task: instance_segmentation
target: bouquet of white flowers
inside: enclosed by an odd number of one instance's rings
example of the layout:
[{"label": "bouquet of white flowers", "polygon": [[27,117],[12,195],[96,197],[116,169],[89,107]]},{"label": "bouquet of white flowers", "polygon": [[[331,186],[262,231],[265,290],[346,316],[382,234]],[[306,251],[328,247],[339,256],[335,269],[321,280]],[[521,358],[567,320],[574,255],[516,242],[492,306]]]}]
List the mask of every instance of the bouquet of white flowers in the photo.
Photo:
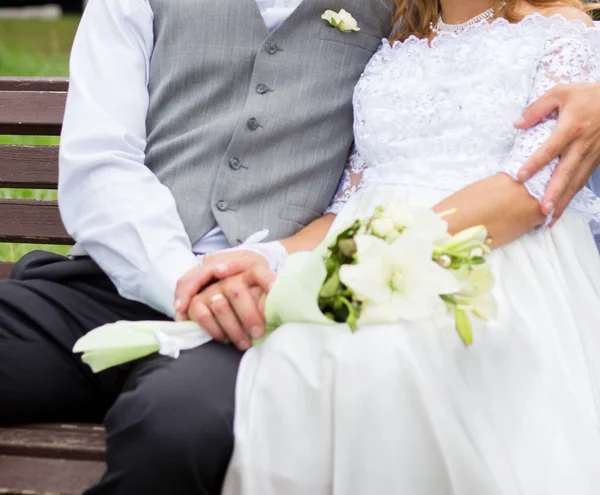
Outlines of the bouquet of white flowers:
[{"label": "bouquet of white flowers", "polygon": [[413,321],[430,318],[449,312],[453,315],[458,333],[465,344],[470,345],[473,339],[470,315],[487,321],[496,316],[496,303],[491,291],[494,281],[485,257],[490,251],[486,242],[487,232],[484,226],[473,227],[453,236],[448,234],[444,214],[438,215],[427,209],[411,209],[398,202],[392,202],[386,207],[377,208],[371,217],[354,220],[351,224],[331,235],[321,247],[314,252],[293,254],[286,262],[267,300],[266,313],[269,332],[288,322],[308,322],[326,324],[347,324],[355,331],[362,325]]},{"label": "bouquet of white flowers", "polygon": [[[348,325],[354,332],[362,325],[422,320],[449,314],[454,317],[456,329],[466,346],[474,341],[470,316],[486,320],[496,316],[496,304],[491,291],[494,281],[485,257],[490,251],[486,242],[487,232],[484,226],[473,227],[453,236],[448,234],[444,214],[438,215],[427,209],[411,209],[398,202],[392,202],[385,207],[377,208],[371,216],[354,220],[341,229],[336,229],[315,251],[292,254],[279,273],[266,302],[267,331],[264,338],[284,323],[311,323],[331,325]],[[211,340],[210,335],[193,322],[130,322],[124,321],[103,326],[90,332],[76,343],[74,352],[83,354],[83,359],[96,372],[156,353],[178,358],[180,351],[199,346]]]}]

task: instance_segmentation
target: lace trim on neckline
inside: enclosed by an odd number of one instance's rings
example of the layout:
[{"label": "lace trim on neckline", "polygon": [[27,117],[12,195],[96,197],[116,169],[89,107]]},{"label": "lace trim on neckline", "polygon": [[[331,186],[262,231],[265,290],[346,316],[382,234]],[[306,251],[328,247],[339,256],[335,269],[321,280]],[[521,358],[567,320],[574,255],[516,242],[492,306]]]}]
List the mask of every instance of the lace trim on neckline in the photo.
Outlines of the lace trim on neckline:
[{"label": "lace trim on neckline", "polygon": [[575,19],[568,19],[561,14],[555,14],[551,16],[545,16],[537,12],[526,16],[519,23],[511,23],[506,19],[501,17],[497,18],[490,22],[483,20],[466,28],[466,29],[458,33],[442,31],[430,42],[427,38],[419,38],[414,35],[409,36],[406,40],[402,41],[397,40],[390,44],[389,39],[383,38],[383,48],[395,49],[407,46],[416,46],[420,45],[428,49],[433,49],[442,41],[450,39],[462,39],[479,34],[480,31],[496,28],[504,30],[514,30],[519,31],[533,27],[540,27],[545,28],[545,31],[560,29],[560,34],[576,34],[583,35],[600,32],[599,28],[587,25],[583,20]]}]

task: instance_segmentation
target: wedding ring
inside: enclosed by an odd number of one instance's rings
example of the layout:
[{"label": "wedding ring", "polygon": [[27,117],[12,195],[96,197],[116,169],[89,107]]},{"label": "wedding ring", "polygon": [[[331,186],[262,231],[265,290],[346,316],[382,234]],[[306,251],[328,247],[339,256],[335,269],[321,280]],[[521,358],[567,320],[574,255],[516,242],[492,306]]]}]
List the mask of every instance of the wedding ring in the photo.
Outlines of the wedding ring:
[{"label": "wedding ring", "polygon": [[210,302],[213,304],[223,299],[225,299],[225,297],[223,294],[219,293],[218,293],[211,297]]}]

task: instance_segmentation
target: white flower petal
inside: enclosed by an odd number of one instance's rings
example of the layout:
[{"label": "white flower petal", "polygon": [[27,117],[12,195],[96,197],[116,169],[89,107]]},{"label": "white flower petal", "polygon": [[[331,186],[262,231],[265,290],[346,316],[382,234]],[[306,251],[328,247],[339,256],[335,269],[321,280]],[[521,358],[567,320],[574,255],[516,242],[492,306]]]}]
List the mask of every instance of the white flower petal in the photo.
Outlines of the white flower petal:
[{"label": "white flower petal", "polygon": [[383,240],[377,237],[370,235],[358,235],[354,237],[357,249],[357,257],[360,262],[367,259],[381,259],[386,262],[390,261],[392,253],[389,245]]},{"label": "white flower petal", "polygon": [[380,304],[364,304],[359,321],[360,325],[395,323],[401,320],[400,308],[395,304],[388,300],[388,303]]},{"label": "white flower petal", "polygon": [[392,219],[398,226],[407,227],[414,225],[414,216],[411,210],[403,203],[396,201],[391,201],[387,206],[384,211],[384,217]]},{"label": "white flower petal", "polygon": [[418,232],[407,229],[402,234],[389,248],[395,264],[413,266],[416,264],[424,264],[432,261],[433,246],[432,242],[425,237],[418,234]]},{"label": "white flower petal", "polygon": [[456,278],[451,270],[446,269],[431,260],[426,270],[424,270],[423,277],[427,279],[431,284],[435,286],[435,290],[437,294],[451,294],[460,290],[461,286],[460,282]]},{"label": "white flower petal", "polygon": [[381,303],[389,300],[392,292],[389,282],[389,271],[388,266],[380,259],[372,258],[355,265],[343,265],[340,269],[339,275],[341,282],[351,289],[361,300],[374,301],[372,302]]}]

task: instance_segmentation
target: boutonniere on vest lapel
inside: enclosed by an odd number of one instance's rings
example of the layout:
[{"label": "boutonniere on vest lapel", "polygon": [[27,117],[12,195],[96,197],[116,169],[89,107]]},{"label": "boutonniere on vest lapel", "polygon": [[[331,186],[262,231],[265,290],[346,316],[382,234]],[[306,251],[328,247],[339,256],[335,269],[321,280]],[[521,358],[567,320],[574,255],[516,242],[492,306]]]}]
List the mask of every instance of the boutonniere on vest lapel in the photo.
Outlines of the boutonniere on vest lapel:
[{"label": "boutonniere on vest lapel", "polygon": [[320,17],[324,20],[328,22],[333,27],[338,29],[342,32],[347,33],[361,31],[356,20],[350,13],[343,9],[342,8],[338,14],[332,10],[328,10]]}]

